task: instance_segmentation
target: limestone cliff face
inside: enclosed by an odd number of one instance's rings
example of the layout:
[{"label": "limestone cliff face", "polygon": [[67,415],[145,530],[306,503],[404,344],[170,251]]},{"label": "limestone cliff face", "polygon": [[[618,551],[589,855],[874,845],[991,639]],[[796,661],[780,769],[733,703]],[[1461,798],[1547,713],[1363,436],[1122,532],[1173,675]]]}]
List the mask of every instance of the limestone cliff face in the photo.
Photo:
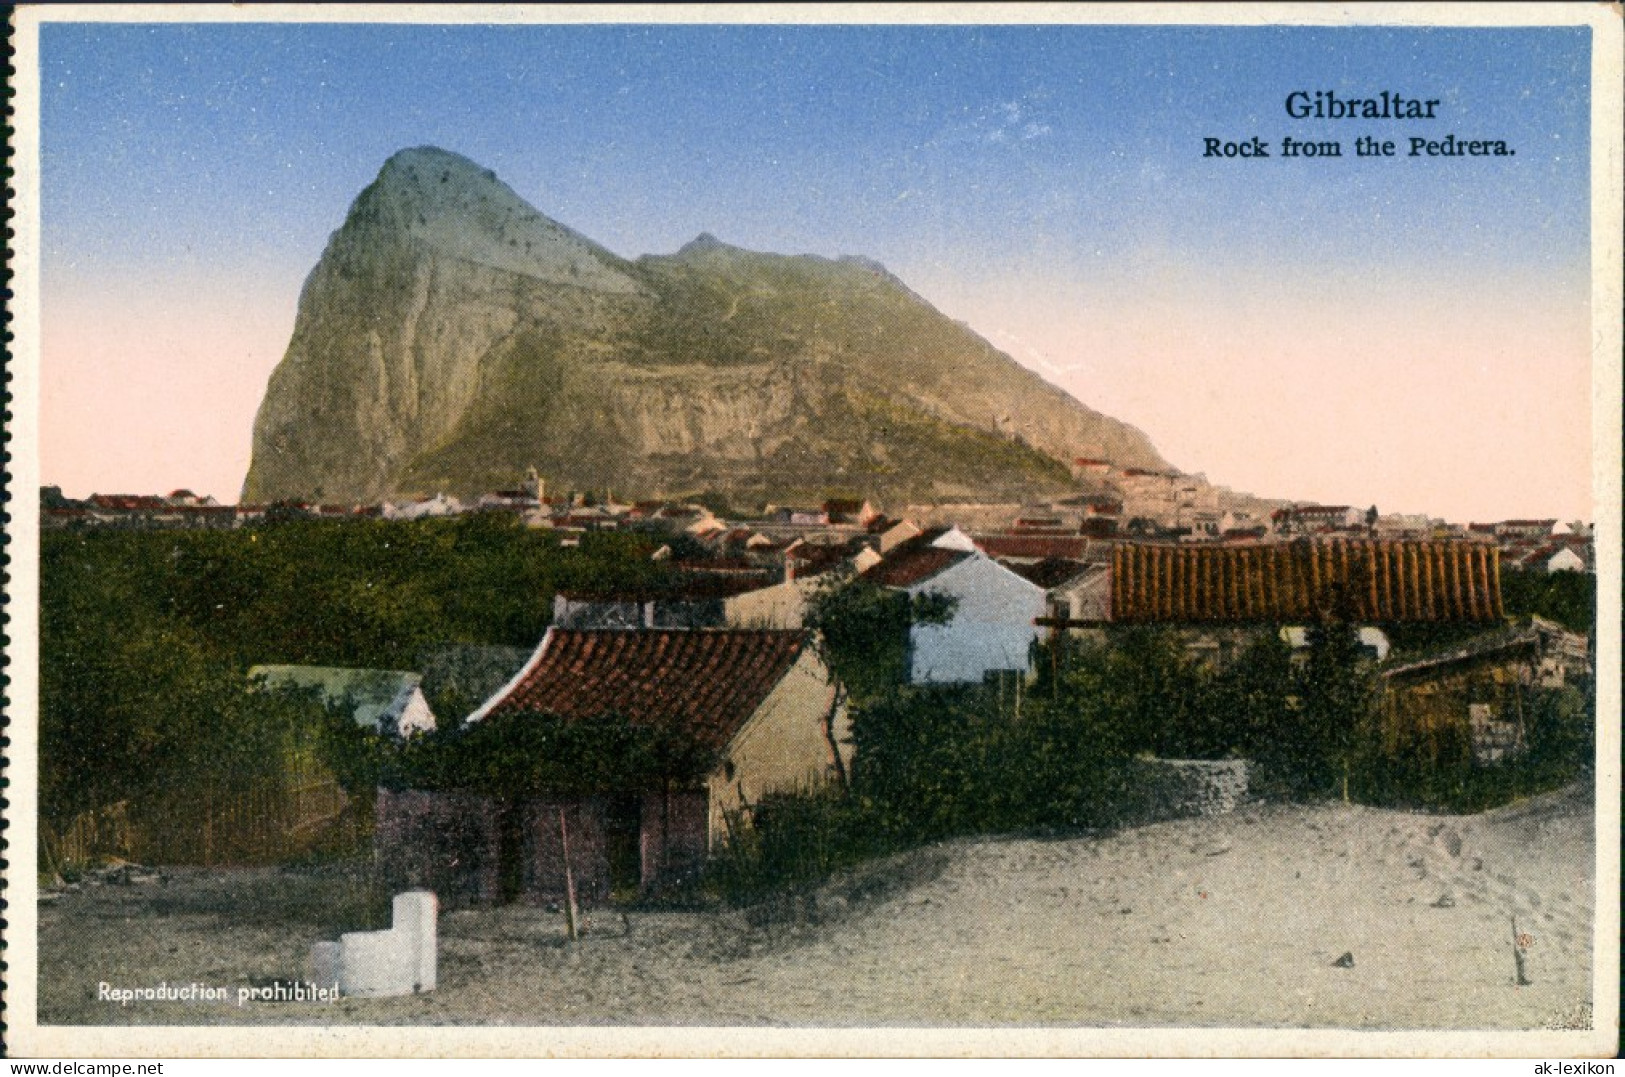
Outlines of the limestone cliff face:
[{"label": "limestone cliff face", "polygon": [[702,237],[671,256],[627,261],[539,214],[490,173],[458,155],[427,148],[399,152],[359,196],[304,287],[293,337],[260,406],[244,500],[376,501],[439,490],[464,496],[511,484],[533,463],[554,487],[611,488],[619,496],[663,496],[712,490],[746,503],[852,493],[902,500],[1028,496],[1062,489],[1072,456],[1102,457],[1130,467],[1166,467],[1140,432],[1086,408],[935,310],[872,261],[757,254]]}]

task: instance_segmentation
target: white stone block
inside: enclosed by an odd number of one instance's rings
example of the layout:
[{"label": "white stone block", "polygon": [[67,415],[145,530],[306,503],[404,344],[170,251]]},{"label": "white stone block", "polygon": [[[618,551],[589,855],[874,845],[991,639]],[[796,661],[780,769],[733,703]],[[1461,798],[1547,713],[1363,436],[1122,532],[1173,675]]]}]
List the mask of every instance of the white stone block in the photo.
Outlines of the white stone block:
[{"label": "white stone block", "polygon": [[[436,989],[437,962],[437,898],[431,891],[413,891],[398,895],[393,899],[391,928],[386,931],[348,933],[341,936],[337,949],[337,978],[342,995],[354,997],[391,997]],[[319,943],[312,950],[313,964],[318,962],[317,952],[320,947],[336,945]]]},{"label": "white stone block", "polygon": [[413,989],[416,953],[407,938],[393,930],[387,931],[347,933],[341,936],[340,975],[339,979],[341,995],[353,997],[385,997],[411,994]]},{"label": "white stone block", "polygon": [[413,989],[417,991],[435,990],[437,973],[437,919],[438,905],[436,895],[430,891],[411,891],[396,896],[393,901],[393,930],[409,936],[408,942],[413,954]]}]

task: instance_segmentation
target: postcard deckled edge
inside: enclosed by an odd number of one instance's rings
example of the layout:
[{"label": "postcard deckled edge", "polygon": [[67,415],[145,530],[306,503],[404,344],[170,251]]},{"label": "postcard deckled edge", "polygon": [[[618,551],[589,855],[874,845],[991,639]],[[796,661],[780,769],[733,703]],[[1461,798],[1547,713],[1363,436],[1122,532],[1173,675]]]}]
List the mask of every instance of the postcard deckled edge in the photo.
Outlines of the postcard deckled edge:
[{"label": "postcard deckled edge", "polygon": [[1592,1030],[1366,1032],[1337,1029],[823,1029],[603,1028],[288,1027],[40,1026],[37,1022],[37,881],[31,854],[37,843],[36,794],[37,633],[18,630],[37,621],[38,454],[39,364],[39,30],[43,22],[158,21],[232,21],[242,15],[220,5],[93,5],[13,9],[13,185],[9,451],[10,527],[6,647],[8,689],[6,929],[6,1041],[12,1056],[240,1056],[276,1053],[299,1057],[442,1056],[654,1057],[659,1056],[1113,1056],[1149,1054],[1200,1057],[1271,1055],[1378,1057],[1613,1056],[1617,1045],[1619,996],[1620,622],[1621,251],[1622,61],[1625,45],[1618,6],[1575,3],[1490,5],[1227,5],[948,5],[914,9],[907,18],[850,5],[785,8],[769,5],[682,8],[641,6],[535,8],[490,6],[256,6],[254,21],[437,22],[974,22],[978,21],[1228,25],[1589,26],[1592,31],[1593,480],[1598,580],[1597,866]]}]

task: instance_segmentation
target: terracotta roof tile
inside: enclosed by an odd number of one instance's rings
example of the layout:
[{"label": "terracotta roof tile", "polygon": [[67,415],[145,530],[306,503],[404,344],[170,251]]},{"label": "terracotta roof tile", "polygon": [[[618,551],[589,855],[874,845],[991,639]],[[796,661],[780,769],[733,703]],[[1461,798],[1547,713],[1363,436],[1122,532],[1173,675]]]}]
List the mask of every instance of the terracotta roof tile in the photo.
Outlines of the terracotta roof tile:
[{"label": "terracotta roof tile", "polygon": [[1071,560],[1081,560],[1090,546],[1090,538],[1075,535],[1065,536],[1031,535],[988,535],[975,537],[976,544],[989,556],[996,558],[1029,558],[1038,559],[1057,558]]},{"label": "terracotta roof tile", "polygon": [[1498,551],[1480,544],[1427,541],[1344,540],[1340,541],[1220,547],[1181,547],[1130,543],[1117,547],[1112,568],[1111,620],[1132,623],[1168,623],[1301,622],[1313,620],[1342,599],[1354,620],[1369,623],[1428,621],[1497,622],[1502,616]]},{"label": "terracotta roof tile", "polygon": [[1049,590],[1069,581],[1087,571],[1089,567],[1080,561],[1058,558],[1047,558],[1035,563],[1007,564],[1005,566],[1018,575],[1044,589]]},{"label": "terracotta roof tile", "polygon": [[703,748],[722,750],[795,664],[806,646],[805,632],[789,630],[550,630],[536,653],[514,682],[478,712],[480,718],[507,713],[548,714],[571,720],[619,715],[636,724],[688,733]]},{"label": "terracotta roof tile", "polygon": [[884,587],[905,588],[934,576],[971,555],[966,551],[911,545],[906,548],[901,546],[888,553],[883,560],[864,573],[864,578]]}]

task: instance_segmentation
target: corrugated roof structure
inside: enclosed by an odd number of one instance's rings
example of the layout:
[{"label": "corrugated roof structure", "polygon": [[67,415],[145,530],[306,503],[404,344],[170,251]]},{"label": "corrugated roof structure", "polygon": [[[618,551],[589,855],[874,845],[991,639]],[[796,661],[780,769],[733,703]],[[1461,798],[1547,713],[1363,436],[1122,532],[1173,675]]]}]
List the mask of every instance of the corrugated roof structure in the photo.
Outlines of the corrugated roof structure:
[{"label": "corrugated roof structure", "polygon": [[1111,620],[1126,623],[1169,623],[1306,622],[1334,613],[1363,623],[1432,622],[1499,622],[1502,618],[1498,550],[1485,544],[1426,541],[1355,540],[1351,539],[1232,547],[1123,544],[1116,548],[1112,568]]},{"label": "corrugated roof structure", "polygon": [[568,630],[552,628],[521,672],[469,718],[470,722],[505,713],[536,713],[574,719],[620,716],[637,725],[685,732],[704,748],[722,750],[802,656],[807,635],[800,630]]}]

